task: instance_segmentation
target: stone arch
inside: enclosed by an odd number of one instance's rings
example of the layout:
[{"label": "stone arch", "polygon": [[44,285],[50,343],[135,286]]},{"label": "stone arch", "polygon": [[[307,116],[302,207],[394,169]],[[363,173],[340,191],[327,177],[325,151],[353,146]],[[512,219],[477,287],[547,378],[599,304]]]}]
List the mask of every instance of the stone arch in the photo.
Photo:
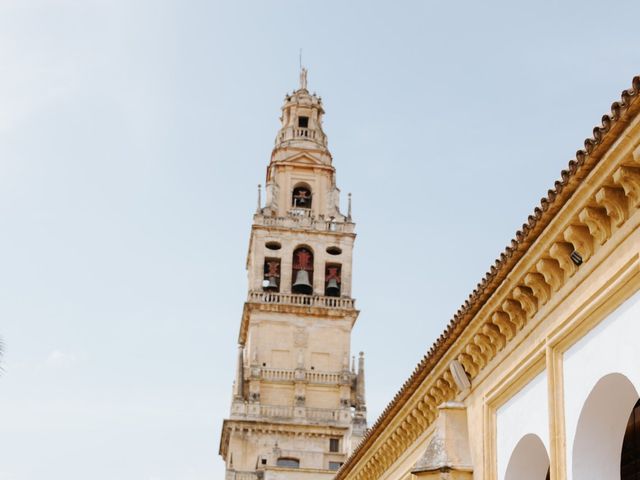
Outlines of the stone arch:
[{"label": "stone arch", "polygon": [[295,208],[304,208],[309,209],[312,207],[313,195],[312,188],[308,183],[304,182],[299,182],[294,185],[292,190],[291,205]]},{"label": "stone arch", "polygon": [[579,417],[573,445],[572,472],[574,480],[611,479],[620,479],[620,469],[621,453],[624,436],[630,413],[638,399],[638,393],[632,383],[626,376],[619,373],[611,373],[601,378],[592,389],[583,406]]},{"label": "stone arch", "polygon": [[527,434],[521,438],[514,448],[508,463],[505,475],[504,480],[545,480],[547,477],[550,463],[546,448],[540,437],[534,434]]},{"label": "stone arch", "polygon": [[312,294],[313,290],[314,272],[314,253],[312,248],[307,245],[298,245],[293,252],[292,259],[292,293]]}]

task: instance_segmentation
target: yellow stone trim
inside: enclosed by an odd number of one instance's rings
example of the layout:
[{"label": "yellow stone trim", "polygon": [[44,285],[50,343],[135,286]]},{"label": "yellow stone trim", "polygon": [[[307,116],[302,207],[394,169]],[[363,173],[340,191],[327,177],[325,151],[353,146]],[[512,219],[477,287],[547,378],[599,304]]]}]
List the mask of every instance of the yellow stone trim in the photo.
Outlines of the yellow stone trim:
[{"label": "yellow stone trim", "polygon": [[558,351],[547,345],[546,352],[546,364],[548,388],[548,400],[550,447],[550,452],[549,452],[551,477],[555,480],[566,480],[566,441],[565,428],[564,405],[563,364],[562,356]]}]

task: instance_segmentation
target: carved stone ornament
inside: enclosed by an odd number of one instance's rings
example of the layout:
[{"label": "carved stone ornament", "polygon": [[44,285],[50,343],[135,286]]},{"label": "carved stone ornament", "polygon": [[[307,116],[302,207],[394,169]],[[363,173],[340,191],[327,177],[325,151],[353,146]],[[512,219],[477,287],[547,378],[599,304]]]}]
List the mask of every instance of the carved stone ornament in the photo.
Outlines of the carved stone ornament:
[{"label": "carved stone ornament", "polygon": [[307,330],[303,327],[297,327],[294,333],[294,346],[297,347],[305,347],[307,346],[308,336]]}]

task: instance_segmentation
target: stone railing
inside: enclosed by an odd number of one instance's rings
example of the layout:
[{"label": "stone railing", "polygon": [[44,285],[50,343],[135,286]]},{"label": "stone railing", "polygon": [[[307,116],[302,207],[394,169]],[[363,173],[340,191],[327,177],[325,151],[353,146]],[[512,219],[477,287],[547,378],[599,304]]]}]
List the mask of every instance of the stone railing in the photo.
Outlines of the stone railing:
[{"label": "stone railing", "polygon": [[294,128],[293,131],[293,136],[296,138],[304,138],[315,139],[316,137],[316,132],[317,131],[306,128]]},{"label": "stone railing", "polygon": [[346,424],[350,423],[352,419],[352,415],[349,408],[335,409],[328,409],[299,406],[281,405],[267,405],[256,403],[239,402],[237,401],[232,404],[232,417],[245,419],[268,418],[272,420],[279,420],[294,421],[297,423],[319,423]]},{"label": "stone railing", "polygon": [[265,380],[270,381],[282,381],[286,382],[301,381],[305,381],[309,383],[324,384],[340,384],[344,381],[349,381],[351,374],[347,374],[346,380],[344,380],[344,374],[341,372],[329,372],[309,370],[279,369],[275,368],[260,368],[260,377]]},{"label": "stone railing", "polygon": [[276,144],[282,142],[293,140],[308,139],[325,146],[327,145],[326,136],[319,131],[320,130],[298,127],[288,127],[280,131],[280,132],[276,138]]},{"label": "stone railing", "polygon": [[341,382],[343,378],[343,374],[340,372],[333,372],[311,371],[306,371],[306,379],[309,383],[332,384],[337,384]]},{"label": "stone railing", "polygon": [[313,307],[343,309],[355,309],[355,300],[351,298],[334,297],[314,295],[292,294],[274,292],[250,291],[248,295],[248,303],[259,303],[276,304],[291,305]]},{"label": "stone railing", "polygon": [[296,374],[296,370],[288,369],[262,368],[260,370],[260,377],[265,380],[270,381],[295,381],[297,378]]},{"label": "stone railing", "polygon": [[306,418],[313,420],[321,421],[325,421],[336,422],[340,421],[342,411],[340,410],[323,409],[317,408],[306,408]]},{"label": "stone railing", "polygon": [[313,212],[314,211],[309,208],[299,207],[295,207],[290,210],[287,213],[289,217],[298,217],[296,218],[305,217],[313,217]]},{"label": "stone railing", "polygon": [[290,211],[288,215],[283,217],[275,217],[258,214],[254,215],[254,224],[269,227],[299,228],[320,231],[344,233],[352,233],[354,230],[354,224],[350,222],[338,222],[314,217],[311,210],[298,208]]},{"label": "stone railing", "polygon": [[294,417],[294,406],[284,406],[264,405],[260,405],[260,416],[266,417],[285,418],[290,418]]},{"label": "stone railing", "polygon": [[232,470],[226,470],[225,480],[259,480],[264,479],[263,472],[244,472]]}]

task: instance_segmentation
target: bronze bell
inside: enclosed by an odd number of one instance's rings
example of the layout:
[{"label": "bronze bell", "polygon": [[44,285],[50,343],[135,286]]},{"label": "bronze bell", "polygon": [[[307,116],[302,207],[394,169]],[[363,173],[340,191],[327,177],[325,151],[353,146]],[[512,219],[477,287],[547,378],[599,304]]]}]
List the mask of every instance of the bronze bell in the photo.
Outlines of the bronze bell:
[{"label": "bronze bell", "polygon": [[293,293],[311,294],[313,290],[312,285],[309,278],[309,272],[305,270],[297,270],[294,283],[292,286]]},{"label": "bronze bell", "polygon": [[337,278],[331,278],[327,283],[325,291],[327,296],[339,296],[340,294],[340,287],[336,279]]},{"label": "bronze bell", "polygon": [[278,289],[278,285],[276,277],[272,276],[269,276],[263,283],[263,290],[277,291]]}]

